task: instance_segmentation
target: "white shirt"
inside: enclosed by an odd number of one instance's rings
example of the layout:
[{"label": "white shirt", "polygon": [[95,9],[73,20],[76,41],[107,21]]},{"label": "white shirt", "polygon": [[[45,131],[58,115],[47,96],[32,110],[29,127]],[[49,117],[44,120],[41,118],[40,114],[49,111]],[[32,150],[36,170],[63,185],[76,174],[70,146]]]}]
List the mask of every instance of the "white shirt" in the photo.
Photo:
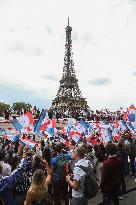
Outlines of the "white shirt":
[{"label": "white shirt", "polygon": [[83,165],[81,166],[88,167],[89,167],[90,162],[84,158],[84,159],[79,160],[76,164],[75,162],[75,167],[73,172],[74,174],[74,180],[78,181],[79,182],[80,180],[80,187],[77,191],[73,189],[72,190],[72,197],[77,198],[82,197],[85,195],[83,194],[84,186],[85,177],[86,173],[80,168],[76,166],[78,166]]},{"label": "white shirt", "polygon": [[0,162],[2,165],[2,175],[1,173],[0,177],[10,176],[11,174],[11,166],[8,164],[4,163],[4,161],[0,161]]}]

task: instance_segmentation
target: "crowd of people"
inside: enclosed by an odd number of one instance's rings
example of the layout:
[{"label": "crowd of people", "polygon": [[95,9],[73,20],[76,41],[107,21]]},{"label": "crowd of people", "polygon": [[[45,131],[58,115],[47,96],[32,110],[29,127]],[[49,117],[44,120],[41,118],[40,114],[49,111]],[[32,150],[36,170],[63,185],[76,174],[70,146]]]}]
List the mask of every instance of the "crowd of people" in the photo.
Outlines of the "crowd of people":
[{"label": "crowd of people", "polygon": [[[67,145],[61,141],[59,138],[53,141],[45,141],[44,137],[38,141],[38,146],[36,146],[32,149],[28,146],[24,146],[18,141],[10,143],[5,139],[1,137],[0,146],[0,204],[5,205],[63,205],[61,204],[70,205],[87,205],[89,200],[99,192],[101,191],[103,195],[103,204],[108,205],[112,204],[119,205],[119,200],[123,200],[127,195],[127,189],[126,178],[131,177],[135,180],[136,164],[135,165],[136,151],[136,143],[132,135],[127,140],[124,138],[116,144],[110,141],[106,144],[97,144],[93,145],[82,138],[77,143],[71,139]],[[92,193],[88,192],[91,190]]]},{"label": "crowd of people", "polygon": [[[59,119],[70,118],[74,118],[78,120],[78,119],[83,118],[87,120],[88,121],[109,121],[122,120],[123,118],[124,112],[122,108],[121,108],[116,111],[110,111],[109,109],[105,109],[101,110],[100,111],[96,110],[95,111],[90,109],[86,110],[74,111],[69,111],[63,112],[59,109],[49,109],[48,112],[49,118],[51,119],[53,118],[59,120]],[[40,109],[35,106],[34,107],[27,109],[23,109],[23,108],[17,111],[15,111],[12,109],[8,109],[4,111],[3,116],[6,119],[4,120],[8,120],[12,117],[10,116],[14,116],[15,114],[19,116],[27,112],[28,111],[32,113],[35,119],[38,119],[40,116]]]},{"label": "crowd of people", "polygon": [[124,112],[122,108],[121,108],[116,111],[110,111],[109,109],[105,109],[101,110],[100,111],[96,110],[95,111],[90,109],[86,110],[81,110],[76,112],[74,111],[69,111],[63,112],[59,110],[54,111],[53,114],[56,118],[56,119],[63,118],[76,118],[74,119],[84,118],[88,121],[104,121],[104,120],[108,121],[121,120],[123,117]]}]

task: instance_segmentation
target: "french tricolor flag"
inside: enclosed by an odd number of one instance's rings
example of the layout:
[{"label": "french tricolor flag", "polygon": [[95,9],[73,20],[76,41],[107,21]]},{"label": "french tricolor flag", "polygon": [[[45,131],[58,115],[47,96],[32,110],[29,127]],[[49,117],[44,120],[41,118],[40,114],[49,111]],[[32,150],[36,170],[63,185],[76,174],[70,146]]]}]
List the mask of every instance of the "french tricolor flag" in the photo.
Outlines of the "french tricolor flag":
[{"label": "french tricolor flag", "polygon": [[82,133],[85,132],[85,128],[84,128],[82,124],[81,126],[81,124],[77,122],[78,123],[75,123],[73,127],[74,127],[75,131],[76,129],[77,131]]},{"label": "french tricolor flag", "polygon": [[21,138],[19,139],[21,143],[25,146],[27,145],[31,148],[29,149],[33,149],[38,143],[25,137],[26,138]]},{"label": "french tricolor flag", "polygon": [[43,109],[37,122],[34,128],[34,132],[44,131],[46,128],[48,124],[50,124],[49,118],[48,115],[47,110],[45,110]]},{"label": "french tricolor flag", "polygon": [[54,134],[47,126],[45,133],[46,134],[47,134],[50,139],[53,139],[54,138]]},{"label": "french tricolor flag", "polygon": [[27,127],[35,122],[35,120],[33,116],[30,112],[28,112],[26,113],[21,116],[16,118],[23,128],[26,127]]},{"label": "french tricolor flag", "polygon": [[13,127],[14,126],[17,131],[21,131],[23,127],[19,121],[15,118],[12,120]]},{"label": "french tricolor flag", "polygon": [[16,135],[15,135],[9,138],[10,141],[13,142],[17,142],[15,141],[19,140],[20,136],[20,134]]},{"label": "french tricolor flag", "polygon": [[7,134],[5,129],[1,128],[0,129],[0,133],[2,133]]},{"label": "french tricolor flag", "polygon": [[80,132],[76,131],[71,131],[69,136],[76,142],[78,142],[80,138],[82,135]]},{"label": "french tricolor flag", "polygon": [[84,129],[88,129],[90,127],[89,124],[82,119],[81,118],[80,122],[79,122]]},{"label": "french tricolor flag", "polygon": [[46,127],[50,125],[50,119],[46,119],[46,116],[45,119],[44,118],[40,127],[40,131],[44,131],[46,128]]},{"label": "french tricolor flag", "polygon": [[48,127],[51,131],[51,132],[55,133],[59,130],[56,129],[56,122],[53,118],[52,120],[50,119],[46,122],[48,122],[45,128],[45,131]]},{"label": "french tricolor flag", "polygon": [[128,118],[130,122],[135,122],[136,120],[136,109],[134,105],[131,105],[128,109]]}]

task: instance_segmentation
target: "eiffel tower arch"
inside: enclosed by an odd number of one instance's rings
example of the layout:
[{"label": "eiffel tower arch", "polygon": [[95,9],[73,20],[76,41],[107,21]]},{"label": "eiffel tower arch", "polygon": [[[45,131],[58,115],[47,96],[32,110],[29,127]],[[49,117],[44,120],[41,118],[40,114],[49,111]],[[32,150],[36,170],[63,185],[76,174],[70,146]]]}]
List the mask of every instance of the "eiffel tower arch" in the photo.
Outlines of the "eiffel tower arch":
[{"label": "eiffel tower arch", "polygon": [[85,110],[90,107],[88,107],[87,102],[85,98],[83,98],[82,94],[79,88],[78,81],[78,80],[76,77],[74,66],[73,58],[72,45],[72,41],[71,36],[72,28],[69,24],[69,17],[68,20],[68,24],[66,28],[65,27],[66,33],[66,38],[65,51],[64,64],[62,78],[60,81],[60,85],[56,96],[54,100],[52,102],[52,108],[59,110],[63,111],[61,112],[69,111],[73,111],[77,112],[78,111]]}]

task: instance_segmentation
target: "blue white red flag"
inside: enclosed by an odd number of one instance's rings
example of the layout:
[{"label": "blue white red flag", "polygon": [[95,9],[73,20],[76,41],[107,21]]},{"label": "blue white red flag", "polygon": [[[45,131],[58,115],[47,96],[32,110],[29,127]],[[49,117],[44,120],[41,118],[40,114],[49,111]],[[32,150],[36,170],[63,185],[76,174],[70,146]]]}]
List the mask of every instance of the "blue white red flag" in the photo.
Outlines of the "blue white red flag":
[{"label": "blue white red flag", "polygon": [[9,138],[10,141],[12,142],[16,142],[18,139],[19,141],[19,139],[21,135],[19,134],[17,135],[15,135]]},{"label": "blue white red flag", "polygon": [[45,132],[51,140],[52,139],[54,138],[54,134],[48,127],[47,127]]},{"label": "blue white red flag", "polygon": [[49,128],[51,132],[55,133],[59,130],[56,129],[56,122],[53,118],[52,120],[51,119],[47,120],[47,121],[46,125],[44,129],[45,131],[47,127]]},{"label": "blue white red flag", "polygon": [[33,124],[35,121],[34,117],[33,116],[30,112],[28,112],[19,117],[16,117],[16,118],[23,128],[28,127],[28,126]]},{"label": "blue white red flag", "polygon": [[0,133],[2,133],[7,134],[6,130],[2,128],[0,128]]},{"label": "blue white red flag", "polygon": [[136,120],[136,109],[134,105],[131,105],[128,109],[128,118],[130,122],[135,122]]},{"label": "blue white red flag", "polygon": [[41,131],[39,130],[44,131],[48,123],[49,123],[48,120],[49,119],[47,111],[43,109],[37,122],[34,128],[34,132],[38,132]]},{"label": "blue white red flag", "polygon": [[83,125],[79,124],[81,123],[76,122],[73,127],[75,127],[73,128],[79,132],[84,133],[85,131],[85,127],[84,129]]},{"label": "blue white red flag", "polygon": [[27,138],[21,138],[19,139],[21,143],[25,146],[28,145],[30,149],[34,148],[38,143],[34,141]]},{"label": "blue white red flag", "polygon": [[17,119],[13,119],[12,122],[13,125],[17,131],[21,131],[21,130],[23,127]]},{"label": "blue white red flag", "polygon": [[111,142],[111,139],[109,135],[107,130],[104,130],[100,133],[102,133],[101,137],[103,141],[103,142],[108,143],[110,140]]},{"label": "blue white red flag", "polygon": [[81,119],[79,123],[80,123],[83,128],[84,126],[84,129],[88,129],[89,128],[89,124],[82,119]]},{"label": "blue white red flag", "polygon": [[131,122],[128,126],[130,130],[134,131],[136,134],[136,129],[134,125],[133,125]]},{"label": "blue white red flag", "polygon": [[70,137],[76,142],[78,142],[80,138],[82,135],[80,132],[76,131],[71,131],[70,133]]},{"label": "blue white red flag", "polygon": [[128,127],[126,123],[126,121],[122,120],[119,122],[119,127],[121,131],[126,131],[124,130],[128,129]]}]

